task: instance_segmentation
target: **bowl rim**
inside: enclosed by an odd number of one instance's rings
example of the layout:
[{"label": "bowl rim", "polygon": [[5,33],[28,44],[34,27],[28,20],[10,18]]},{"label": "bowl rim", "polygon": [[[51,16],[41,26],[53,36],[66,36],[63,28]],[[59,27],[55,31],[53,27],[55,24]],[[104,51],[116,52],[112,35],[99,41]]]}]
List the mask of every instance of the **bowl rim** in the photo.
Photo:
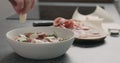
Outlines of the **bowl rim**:
[{"label": "bowl rim", "polygon": [[[12,40],[12,42],[14,42],[24,44],[32,44],[36,45],[40,44],[38,45],[43,44],[54,44],[63,43],[68,41],[72,39],[76,39],[74,37],[74,32],[68,29],[61,28],[55,27],[51,27],[47,26],[49,27],[43,26],[41,27],[22,27],[13,29],[8,31],[6,34],[7,39]],[[72,34],[72,36],[68,39],[62,41],[49,43],[35,43],[23,42],[17,41],[10,39],[9,34],[10,32],[21,29],[25,29],[26,28],[56,28],[66,30],[70,31]]]}]

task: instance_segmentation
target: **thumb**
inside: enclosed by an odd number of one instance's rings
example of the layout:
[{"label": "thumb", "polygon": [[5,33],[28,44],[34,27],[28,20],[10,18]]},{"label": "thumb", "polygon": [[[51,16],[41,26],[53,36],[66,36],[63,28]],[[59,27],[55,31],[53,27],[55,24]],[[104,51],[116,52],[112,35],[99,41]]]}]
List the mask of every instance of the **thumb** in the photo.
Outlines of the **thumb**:
[{"label": "thumb", "polygon": [[9,0],[9,1],[13,6],[17,6],[17,5],[16,1],[12,0]]}]

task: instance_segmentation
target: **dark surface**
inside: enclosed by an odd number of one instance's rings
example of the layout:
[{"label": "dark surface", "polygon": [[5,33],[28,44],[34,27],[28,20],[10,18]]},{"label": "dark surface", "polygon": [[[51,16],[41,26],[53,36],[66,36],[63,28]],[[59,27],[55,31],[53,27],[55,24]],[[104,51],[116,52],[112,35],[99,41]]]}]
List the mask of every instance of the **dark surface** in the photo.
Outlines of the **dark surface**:
[{"label": "dark surface", "polygon": [[73,44],[75,46],[83,47],[84,48],[88,48],[97,47],[102,45],[105,44],[105,39],[104,41],[105,37],[104,36],[104,38],[92,40],[88,40],[76,39],[75,40]]},{"label": "dark surface", "polygon": [[[50,6],[46,5],[41,5],[37,6],[32,10],[28,13],[28,18],[26,19],[31,20],[53,20],[57,17],[63,17],[67,19],[71,19],[74,12],[77,7],[80,8],[78,10],[81,14],[85,14],[86,15],[91,13],[94,12],[95,8],[96,10],[96,6],[52,6],[48,5]],[[19,20],[18,15],[13,15],[7,18],[9,20],[18,20],[18,18]],[[102,8],[104,8],[103,5]]]}]

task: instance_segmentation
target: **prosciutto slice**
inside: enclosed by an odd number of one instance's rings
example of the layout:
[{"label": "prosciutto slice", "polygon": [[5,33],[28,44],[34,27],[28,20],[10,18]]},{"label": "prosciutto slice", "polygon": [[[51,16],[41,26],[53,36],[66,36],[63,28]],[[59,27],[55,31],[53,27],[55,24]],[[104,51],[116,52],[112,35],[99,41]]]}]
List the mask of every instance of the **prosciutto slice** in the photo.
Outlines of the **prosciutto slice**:
[{"label": "prosciutto slice", "polygon": [[53,26],[62,28],[66,28],[70,29],[74,32],[75,36],[75,38],[80,38],[78,39],[84,38],[97,37],[101,36],[101,32],[98,31],[95,26],[89,24],[82,21],[71,19],[67,19],[60,17],[59,17],[55,19],[53,25]]}]

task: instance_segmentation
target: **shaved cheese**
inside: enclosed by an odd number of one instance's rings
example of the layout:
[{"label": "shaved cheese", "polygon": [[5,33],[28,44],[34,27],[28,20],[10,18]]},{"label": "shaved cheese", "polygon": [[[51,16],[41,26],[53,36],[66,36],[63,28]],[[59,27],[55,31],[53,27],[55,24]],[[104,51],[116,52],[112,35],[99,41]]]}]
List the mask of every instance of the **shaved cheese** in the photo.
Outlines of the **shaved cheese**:
[{"label": "shaved cheese", "polygon": [[20,22],[23,23],[26,21],[27,15],[28,14],[20,14],[19,17]]}]

